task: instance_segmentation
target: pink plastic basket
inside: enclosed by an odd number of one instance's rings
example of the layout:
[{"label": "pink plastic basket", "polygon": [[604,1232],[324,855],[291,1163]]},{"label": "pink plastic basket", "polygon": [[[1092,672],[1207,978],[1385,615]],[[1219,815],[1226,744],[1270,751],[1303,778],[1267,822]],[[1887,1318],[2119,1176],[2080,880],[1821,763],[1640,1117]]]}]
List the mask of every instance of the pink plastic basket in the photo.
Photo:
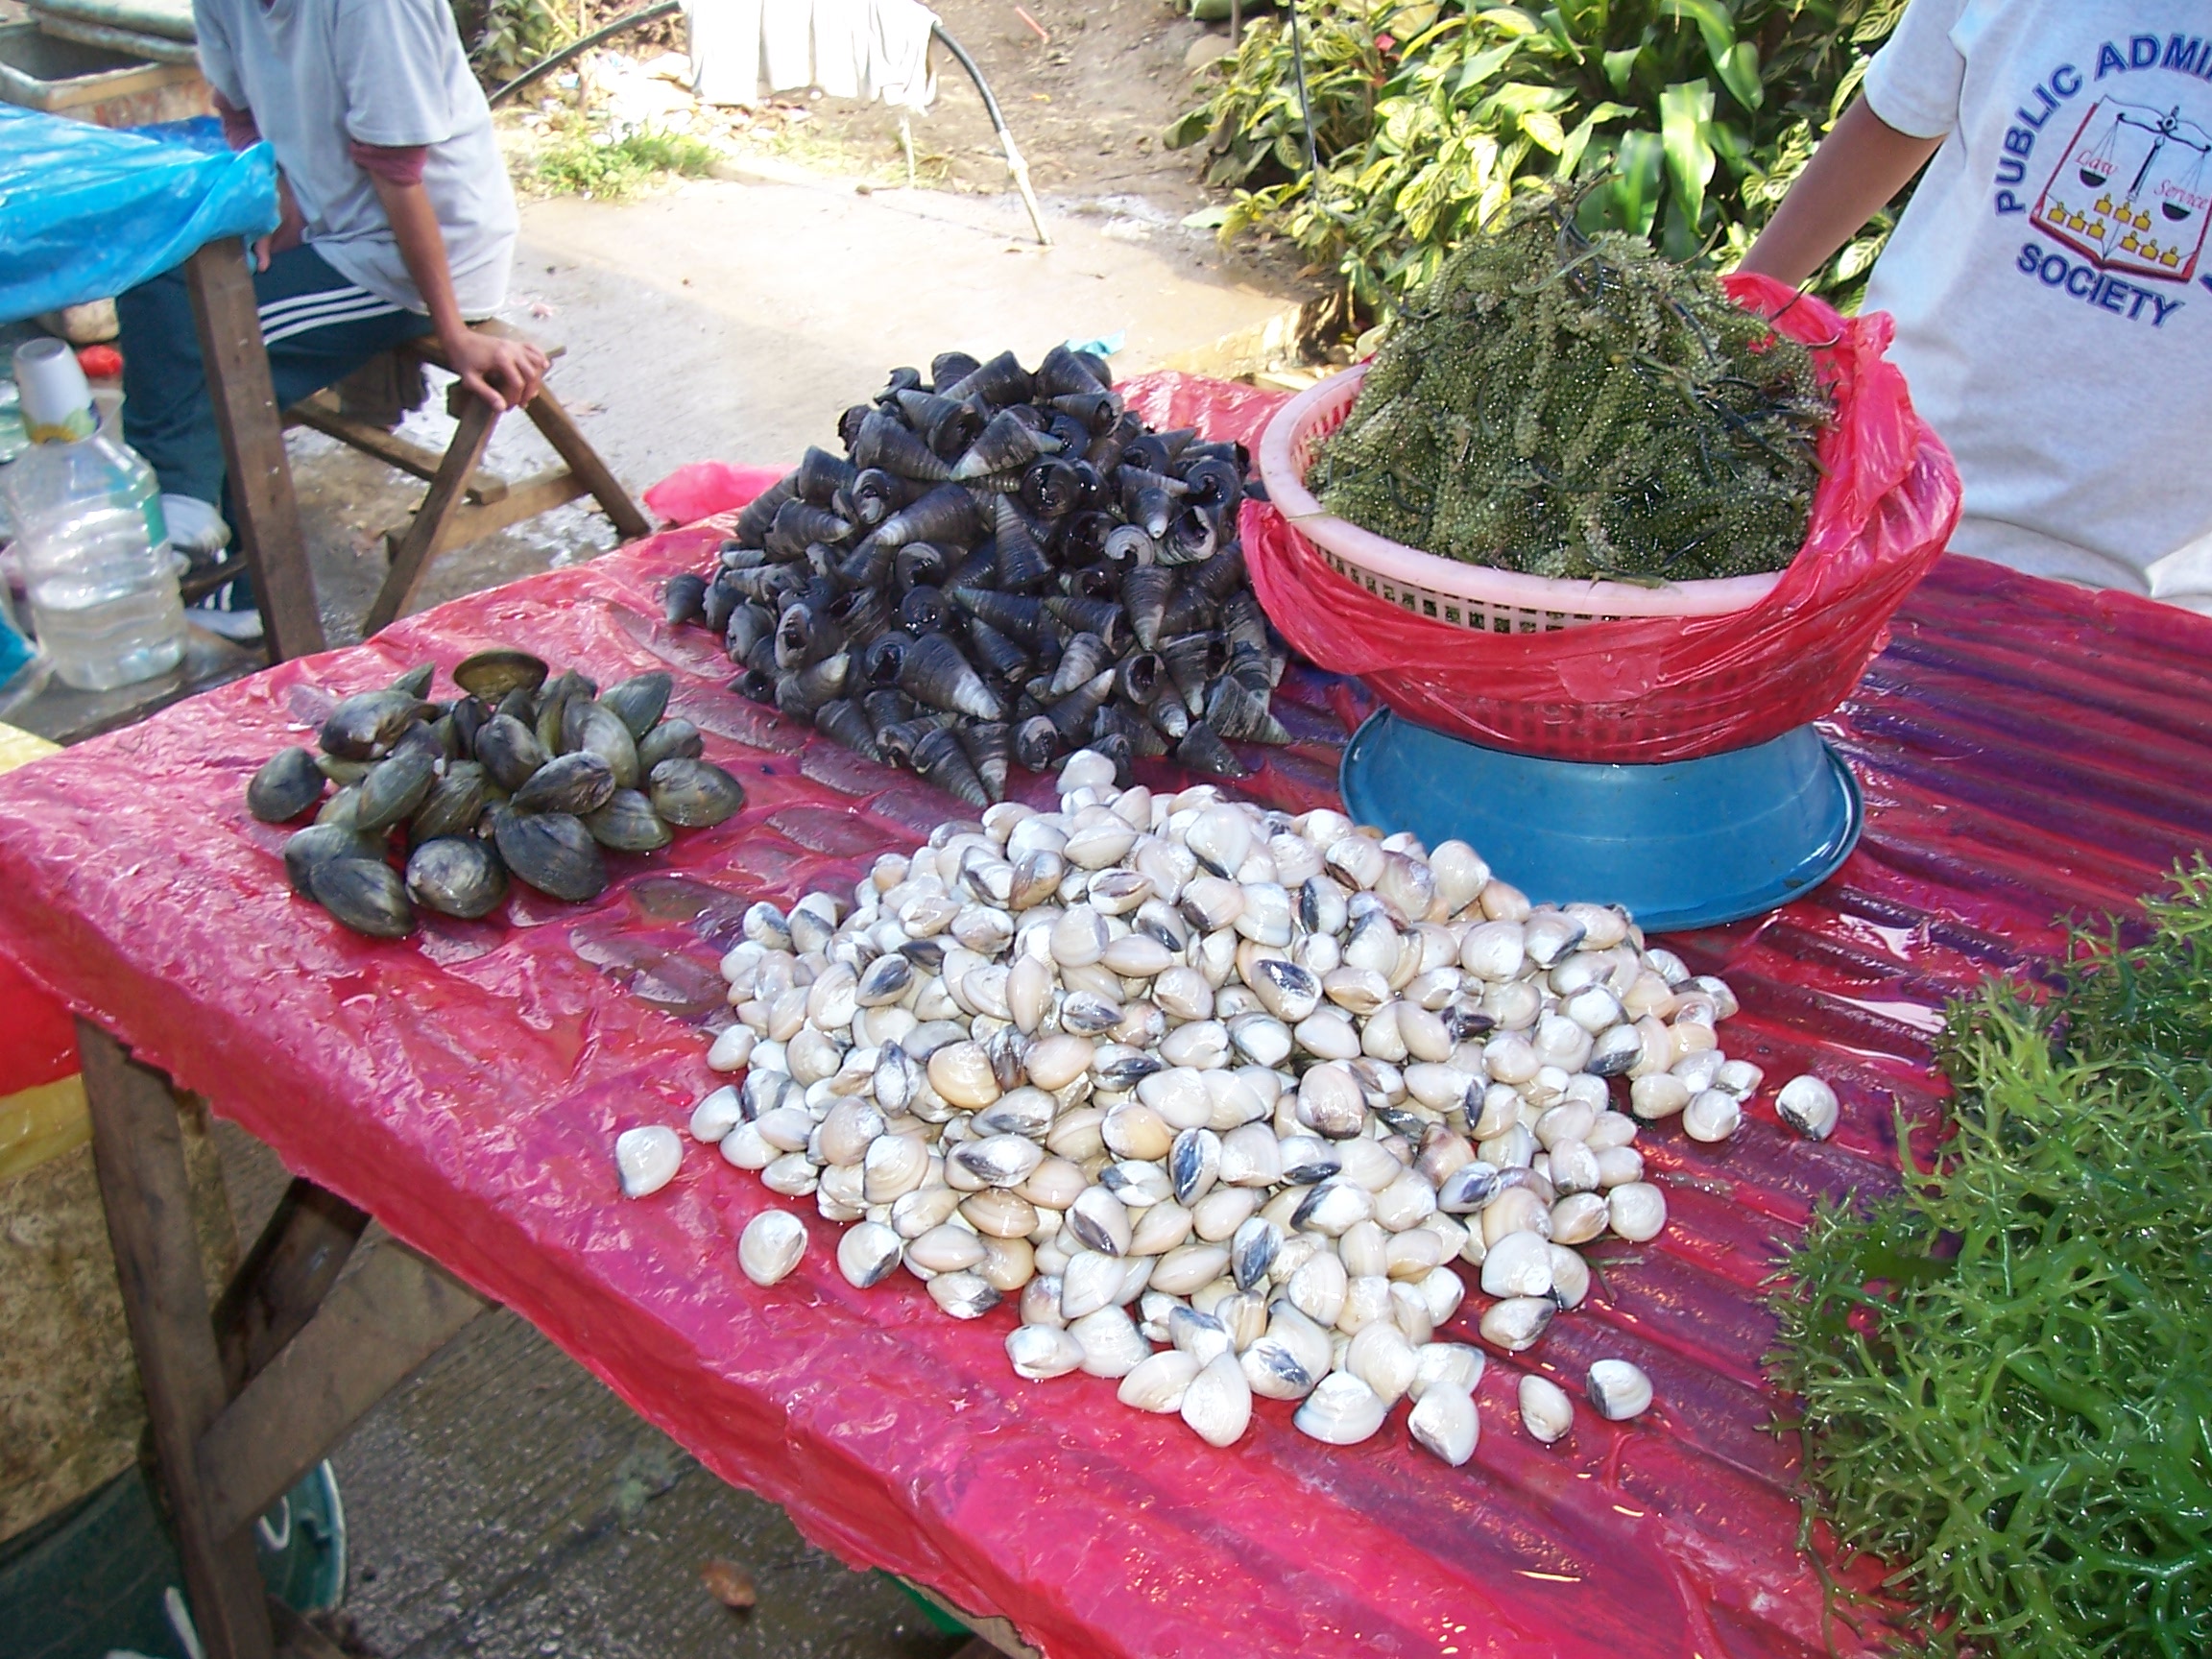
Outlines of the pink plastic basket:
[{"label": "pink plastic basket", "polygon": [[1388,540],[1323,511],[1304,481],[1320,446],[1347,419],[1367,371],[1363,364],[1320,382],[1285,405],[1267,425],[1260,443],[1259,467],[1270,499],[1291,528],[1339,574],[1379,597],[1425,618],[1480,633],[1538,633],[1605,619],[1714,616],[1747,608],[1766,598],[1780,579],[1780,572],[1651,587],[1613,582],[1548,579],[1445,559]]}]

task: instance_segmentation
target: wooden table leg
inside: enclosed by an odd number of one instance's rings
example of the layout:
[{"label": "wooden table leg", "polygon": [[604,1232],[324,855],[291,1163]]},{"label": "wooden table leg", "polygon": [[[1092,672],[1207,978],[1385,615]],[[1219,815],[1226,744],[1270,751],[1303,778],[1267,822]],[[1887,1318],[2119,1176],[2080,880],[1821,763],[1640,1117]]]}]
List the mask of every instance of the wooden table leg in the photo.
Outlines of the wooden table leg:
[{"label": "wooden table leg", "polygon": [[458,427],[422,504],[393,554],[390,570],[363,623],[364,637],[374,636],[401,613],[424,575],[445,525],[460,506],[465,490],[481,460],[499,414],[481,398],[469,395],[458,414]]},{"label": "wooden table leg", "polygon": [[222,442],[239,541],[252,575],[273,661],[322,651],[325,642],[306,553],[251,276],[240,241],[228,238],[205,244],[185,264],[208,392]]},{"label": "wooden table leg", "polygon": [[341,1281],[291,1342],[278,1352],[203,1434],[197,1448],[199,1482],[212,1529],[244,1533],[379,1400],[490,1305],[433,1262],[389,1238],[368,1251],[358,1269]]},{"label": "wooden table leg", "polygon": [[225,1409],[227,1396],[190,1210],[188,1180],[174,1095],[165,1076],[131,1061],[122,1046],[92,1023],[77,1022],[78,1041],[91,1123],[93,1152],[129,1329],[139,1368],[158,1463],[175,1523],[191,1611],[208,1659],[273,1659],[274,1638],[250,1530],[219,1535],[212,1527],[196,1455],[201,1436]]},{"label": "wooden table leg", "polygon": [[228,1395],[235,1396],[309,1322],[349,1259],[370,1219],[365,1213],[303,1178],[295,1178],[215,1310],[214,1320]]},{"label": "wooden table leg", "polygon": [[568,414],[549,391],[542,388],[524,411],[550,445],[601,506],[614,525],[619,538],[627,542],[649,534],[651,525],[591,445],[583,436]]}]

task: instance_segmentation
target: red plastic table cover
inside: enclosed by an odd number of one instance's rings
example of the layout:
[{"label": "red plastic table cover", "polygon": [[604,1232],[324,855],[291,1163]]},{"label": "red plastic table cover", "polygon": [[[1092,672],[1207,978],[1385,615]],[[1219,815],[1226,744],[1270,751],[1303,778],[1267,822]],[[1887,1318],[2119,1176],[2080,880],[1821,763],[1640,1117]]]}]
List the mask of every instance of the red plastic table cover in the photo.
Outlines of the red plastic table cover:
[{"label": "red plastic table cover", "polygon": [[[1225,1453],[1114,1401],[1111,1382],[1020,1382],[1001,1350],[1012,1310],[956,1324],[902,1278],[864,1294],[834,1271],[831,1227],[699,1146],[652,1199],[620,1197],[611,1148],[623,1128],[683,1119],[709,1086],[703,1030],[727,1018],[715,964],[749,902],[854,879],[879,851],[912,843],[956,805],[738,699],[709,635],[660,622],[660,582],[704,563],[718,535],[711,522],[403,620],[369,645],[287,663],[0,780],[0,951],[323,1183],[527,1318],[723,1477],[784,1503],[807,1536],[849,1561],[907,1575],[970,1611],[1001,1613],[1051,1656],[1327,1654],[1801,1659],[1871,1650],[1880,1628],[1824,1592],[1824,1573],[1799,1551],[1795,1441],[1773,1432],[1759,1364],[1773,1329],[1760,1297],[1776,1248],[1819,1196],[1894,1181],[1893,1113],[1931,1132],[1941,1107],[1929,1046],[1944,1001],[1985,973],[2029,969],[2062,938],[2054,917],[2125,906],[2212,831],[2212,624],[2140,601],[2071,590],[1949,558],[1898,615],[1894,640],[1831,727],[1867,792],[1865,840],[1831,881],[1767,919],[1671,940],[1697,969],[1726,974],[1743,1003],[1722,1040],[1778,1082],[1810,1068],[1835,1081],[1845,1110],[1834,1141],[1810,1144],[1780,1129],[1766,1094],[1735,1141],[1705,1148],[1662,1126],[1643,1142],[1674,1220],[1654,1245],[1604,1247],[1590,1301],[1519,1361],[1495,1355],[1479,1393],[1484,1430],[1474,1462],[1456,1471],[1408,1444],[1402,1414],[1364,1446],[1329,1449],[1296,1434],[1285,1404],[1261,1401],[1249,1437]],[[431,922],[403,943],[354,937],[286,891],[274,830],[246,816],[242,786],[270,752],[309,733],[335,697],[499,642],[611,679],[661,665],[676,673],[674,704],[752,792],[741,816],[623,867],[603,900],[574,908],[518,893],[501,921]],[[1298,738],[1240,787],[1291,809],[1333,800],[1336,748],[1370,705],[1355,685],[1293,668],[1277,706]],[[1513,1399],[1523,1364],[1575,1385],[1591,1360],[1627,1357],[1652,1375],[1659,1404],[1625,1426],[1579,1412],[1572,1438],[1547,1450],[1519,1429]],[[806,1215],[812,1244],[799,1272],[771,1290],[751,1286],[733,1260],[742,1222],[772,1202]],[[1876,1570],[1830,1565],[1829,1581],[1866,1589]],[[1453,1331],[1474,1341],[1477,1291]]]}]

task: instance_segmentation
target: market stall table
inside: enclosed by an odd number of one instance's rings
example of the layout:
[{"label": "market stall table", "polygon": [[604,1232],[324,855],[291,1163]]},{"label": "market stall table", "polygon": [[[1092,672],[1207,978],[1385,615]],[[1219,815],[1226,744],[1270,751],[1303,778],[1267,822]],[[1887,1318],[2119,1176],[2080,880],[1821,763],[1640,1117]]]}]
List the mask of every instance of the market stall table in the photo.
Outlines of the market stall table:
[{"label": "market stall table", "polygon": [[[1605,1245],[1591,1298],[1525,1357],[1491,1356],[1476,1460],[1455,1471],[1407,1443],[1401,1410],[1375,1440],[1345,1450],[1305,1440],[1274,1401],[1229,1451],[1115,1404],[1111,1382],[1017,1380],[1001,1346],[1013,1310],[955,1324],[905,1278],[861,1293],[834,1270],[834,1228],[694,1144],[673,1185],[642,1202],[620,1196],[611,1149],[625,1127],[683,1120],[708,1087],[705,1031],[728,1019],[715,964],[751,902],[839,885],[963,809],[911,777],[872,764],[733,694],[712,637],[661,621],[660,584],[706,561],[720,533],[708,524],[408,618],[362,648],[284,664],[0,781],[0,947],[86,1018],[86,1079],[107,1101],[103,1169],[133,1166],[156,1201],[116,1225],[125,1276],[161,1267],[158,1144],[165,1072],[269,1143],[304,1181],[281,1244],[260,1253],[259,1295],[230,1298],[221,1355],[184,1313],[197,1288],[176,1273],[133,1298],[170,1479],[210,1538],[193,1600],[223,1595],[223,1533],[489,1296],[513,1307],[724,1478],[785,1504],[806,1535],[852,1563],[888,1568],[1057,1656],[1265,1653],[1799,1656],[1874,1651],[1881,1622],[1835,1592],[1872,1589],[1880,1573],[1801,1555],[1795,1455],[1760,1371],[1773,1327],[1760,1301],[1776,1248],[1822,1196],[1894,1184],[1896,1122],[1932,1135],[1941,1111],[1932,1047],[1945,998],[2060,947],[2059,916],[2124,908],[2212,833],[2212,632],[2191,615],[1947,559],[1897,618],[1894,641],[1829,729],[1867,791],[1866,837],[1837,878],[1765,920],[1670,940],[1698,971],[1723,973],[1743,1003],[1722,1046],[1765,1068],[1769,1084],[1734,1141],[1703,1147],[1662,1125],[1641,1142],[1674,1218],[1652,1246]],[[346,694],[501,642],[600,679],[668,667],[674,703],[752,793],[740,817],[621,868],[601,901],[568,907],[517,889],[502,921],[440,921],[397,944],[358,938],[288,893],[276,853],[284,832],[251,821],[240,799],[253,769]],[[1290,810],[1333,801],[1334,755],[1369,703],[1357,685],[1293,668],[1276,707],[1297,739],[1237,788]],[[1545,1449],[1519,1428],[1514,1382],[1525,1367],[1577,1384],[1599,1357],[1633,1358],[1656,1382],[1655,1409],[1621,1426],[1581,1411],[1571,1439]],[[762,1290],[734,1266],[743,1221],[773,1203],[806,1214],[813,1244],[794,1277]],[[1808,1069],[1836,1084],[1845,1115],[1834,1141],[1801,1142],[1775,1120],[1771,1088]],[[304,1323],[306,1333],[253,1385],[309,1420],[257,1448],[229,1391]],[[421,1255],[397,1252],[308,1317],[369,1214]],[[243,1600],[209,1652],[266,1652]],[[1477,1293],[1448,1333],[1472,1339]]]}]

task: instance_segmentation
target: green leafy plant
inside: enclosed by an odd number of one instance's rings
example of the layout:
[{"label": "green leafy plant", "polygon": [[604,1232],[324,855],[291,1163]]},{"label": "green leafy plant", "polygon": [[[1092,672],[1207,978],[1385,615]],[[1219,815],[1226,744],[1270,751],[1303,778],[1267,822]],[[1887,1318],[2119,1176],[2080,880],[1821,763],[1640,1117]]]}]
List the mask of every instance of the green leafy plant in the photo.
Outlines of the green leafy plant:
[{"label": "green leafy plant", "polygon": [[537,154],[530,172],[535,184],[549,194],[576,194],[602,200],[625,200],[663,175],[697,177],[707,173],[720,153],[697,137],[647,129],[614,130],[577,115],[557,128],[549,142]]},{"label": "green leafy plant", "polygon": [[[1519,191],[1584,180],[1606,180],[1583,199],[1583,228],[1647,234],[1671,257],[1739,258],[1858,85],[1872,51],[1892,30],[1906,0],[1564,0],[1553,6],[1389,0],[1306,0],[1300,9],[1318,179],[1309,176],[1288,19],[1251,22],[1240,51],[1214,65],[1211,95],[1169,128],[1169,146],[1209,145],[1208,181],[1237,191],[1221,231],[1281,234],[1343,278],[1359,307],[1376,313],[1432,277],[1444,254]],[[1845,301],[1854,297],[1888,228],[1883,221],[1839,254],[1817,285]]]},{"label": "green leafy plant", "polygon": [[2054,996],[2038,1003],[2014,986],[1992,985],[1951,1010],[1942,1058],[1956,1088],[1956,1133],[1931,1169],[1907,1165],[1903,1192],[1866,1208],[1824,1208],[1790,1262],[1774,1302],[1782,1322],[1775,1375],[1802,1399],[1809,1479],[1845,1544],[1900,1563],[1892,1584],[1923,1606],[1930,1647],[2033,1659],[2212,1653],[2212,1322],[2204,1311],[2212,1244],[2212,871],[2200,857],[2169,897],[2149,902],[2150,938],[2125,947],[2114,933],[2079,939]]},{"label": "green leafy plant", "polygon": [[559,49],[573,36],[560,15],[543,0],[451,0],[457,26],[477,73],[489,83],[502,83]]}]

